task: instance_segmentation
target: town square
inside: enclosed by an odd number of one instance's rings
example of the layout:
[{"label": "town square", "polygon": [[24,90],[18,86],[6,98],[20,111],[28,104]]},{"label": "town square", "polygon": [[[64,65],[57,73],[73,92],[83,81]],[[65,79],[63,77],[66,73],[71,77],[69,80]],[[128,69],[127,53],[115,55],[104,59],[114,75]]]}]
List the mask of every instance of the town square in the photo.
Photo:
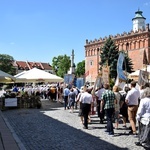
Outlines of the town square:
[{"label": "town square", "polygon": [[0,2],[0,12],[1,16],[0,35],[0,150],[87,150],[150,150],[150,33],[149,18],[150,0],[128,1],[122,1],[116,0],[115,2],[94,0],[72,1],[65,0],[61,1],[37,0],[15,1],[7,0]]}]

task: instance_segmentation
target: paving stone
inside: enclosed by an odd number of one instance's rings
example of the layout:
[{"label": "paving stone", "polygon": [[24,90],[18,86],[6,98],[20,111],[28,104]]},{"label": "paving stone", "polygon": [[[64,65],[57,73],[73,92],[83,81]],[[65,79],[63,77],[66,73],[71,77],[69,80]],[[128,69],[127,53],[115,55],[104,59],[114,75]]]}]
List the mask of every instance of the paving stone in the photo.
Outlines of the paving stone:
[{"label": "paving stone", "polygon": [[134,144],[138,139],[132,136],[127,134],[128,131],[119,124],[119,130],[115,130],[115,136],[111,137],[104,132],[106,124],[99,124],[99,119],[96,114],[90,117],[92,121],[89,125],[89,129],[85,130],[80,122],[80,118],[78,116],[78,110],[75,110],[74,113],[70,113],[69,110],[64,110],[63,105],[59,103],[51,102],[47,100],[43,100],[41,109],[11,109],[3,111],[3,115],[7,120],[11,127],[15,132],[17,136],[20,140],[23,146],[28,150],[32,149],[33,150],[68,150],[66,149],[77,150],[106,150],[143,150],[145,148],[139,147]]}]

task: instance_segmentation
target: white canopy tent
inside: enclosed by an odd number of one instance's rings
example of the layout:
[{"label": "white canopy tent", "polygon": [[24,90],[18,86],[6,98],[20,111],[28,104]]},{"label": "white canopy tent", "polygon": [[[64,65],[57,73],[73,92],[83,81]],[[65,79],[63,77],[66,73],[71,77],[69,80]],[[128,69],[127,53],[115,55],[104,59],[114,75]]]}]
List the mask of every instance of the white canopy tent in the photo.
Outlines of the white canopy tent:
[{"label": "white canopy tent", "polygon": [[128,75],[128,77],[132,78],[130,77],[134,76],[132,77],[136,76],[139,76],[140,70],[137,70],[133,72]]},{"label": "white canopy tent", "polygon": [[[138,80],[139,74],[140,74],[140,70],[136,70],[136,71],[129,74],[128,77],[128,78],[136,80]],[[150,72],[150,65],[148,65],[147,68],[140,69],[146,71],[147,69],[147,72]]]},{"label": "white canopy tent", "polygon": [[7,73],[0,70],[0,83],[14,82],[16,79],[15,77]]},{"label": "white canopy tent", "polygon": [[26,71],[22,71],[24,72],[21,72],[14,76],[16,78],[26,73]]},{"label": "white canopy tent", "polygon": [[35,82],[33,83],[42,82],[63,82],[63,78],[60,77],[49,73],[45,71],[35,68],[34,68],[30,70],[25,72],[24,73],[19,75],[15,75],[16,77],[16,82]]}]

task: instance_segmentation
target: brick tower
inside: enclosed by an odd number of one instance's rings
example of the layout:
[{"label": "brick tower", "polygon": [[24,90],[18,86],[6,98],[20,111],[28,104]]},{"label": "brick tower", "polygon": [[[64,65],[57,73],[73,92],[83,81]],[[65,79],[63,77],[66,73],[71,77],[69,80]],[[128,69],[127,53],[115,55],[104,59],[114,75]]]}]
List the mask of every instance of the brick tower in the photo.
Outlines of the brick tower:
[{"label": "brick tower", "polygon": [[[123,32],[125,33],[114,35],[116,36],[109,35],[115,42],[116,46],[118,46],[119,50],[123,50],[127,52],[128,56],[132,59],[133,65],[134,70],[140,69],[144,67],[143,64],[145,61],[146,59],[150,64],[150,31],[149,24],[146,24],[145,26],[145,22],[146,18],[142,15],[143,12],[139,10],[136,13],[135,11],[135,16],[132,20],[133,24],[133,30],[132,30],[129,32]],[[85,49],[85,73],[89,72],[88,73],[85,80],[91,82],[89,83],[94,83],[97,76],[98,75],[100,66],[99,67],[100,57],[100,52],[101,48],[104,44],[108,37],[106,37],[104,38],[96,39],[92,41],[90,41],[86,40]]]}]

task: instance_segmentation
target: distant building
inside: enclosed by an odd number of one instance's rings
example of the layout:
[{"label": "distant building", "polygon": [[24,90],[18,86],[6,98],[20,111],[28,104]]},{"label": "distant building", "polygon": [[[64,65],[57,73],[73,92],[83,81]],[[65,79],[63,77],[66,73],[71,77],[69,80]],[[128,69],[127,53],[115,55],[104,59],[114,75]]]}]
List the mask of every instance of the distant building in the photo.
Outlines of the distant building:
[{"label": "distant building", "polygon": [[[135,16],[132,20],[133,24],[133,28],[129,33],[125,32],[121,34],[118,34],[114,36],[110,35],[109,37],[111,37],[115,42],[116,46],[118,46],[119,50],[123,50],[127,52],[129,57],[132,59],[134,71],[135,70],[143,68],[143,64],[146,60],[147,61],[150,63],[150,31],[149,24],[146,24],[145,26],[145,22],[146,18],[142,16],[142,11],[138,10],[139,11],[135,12]],[[99,63],[101,60],[100,61],[100,56],[101,46],[102,48],[104,44],[108,37],[106,37],[104,38],[96,39],[92,41],[90,41],[86,40],[85,51],[85,69],[86,81],[91,82],[89,83],[94,83],[98,74],[99,74],[99,67],[100,69]]]},{"label": "distant building", "polygon": [[13,64],[16,69],[16,74],[17,74],[26,70],[29,70],[36,67],[37,68],[42,70],[46,70],[45,71],[53,74],[52,66],[48,63],[39,62],[35,62],[23,61],[15,61],[14,64]]}]

